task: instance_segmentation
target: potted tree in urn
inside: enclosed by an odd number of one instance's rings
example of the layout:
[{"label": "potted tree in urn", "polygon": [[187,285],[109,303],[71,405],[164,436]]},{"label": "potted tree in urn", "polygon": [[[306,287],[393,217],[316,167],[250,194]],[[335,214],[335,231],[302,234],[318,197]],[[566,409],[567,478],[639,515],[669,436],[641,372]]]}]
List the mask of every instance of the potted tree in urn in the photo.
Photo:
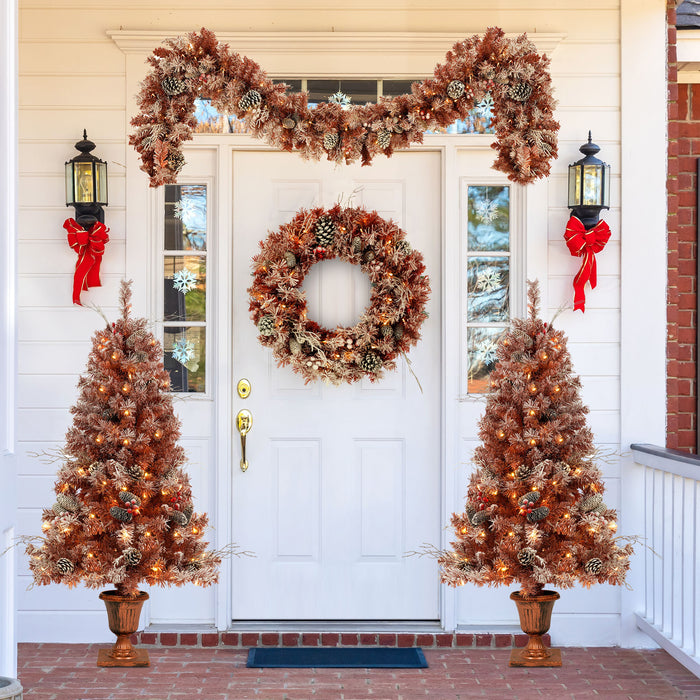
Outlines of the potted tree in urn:
[{"label": "potted tree in urn", "polygon": [[71,409],[73,423],[66,435],[65,447],[58,453],[63,462],[55,484],[56,502],[43,512],[42,537],[31,539],[26,547],[35,584],[63,583],[72,587],[82,583],[91,589],[111,584],[115,587],[99,594],[107,607],[109,626],[118,639],[112,649],[99,651],[98,666],[146,666],[150,664],[146,650],[133,648],[129,637],[137,630],[141,608],[149,594],[138,590],[138,584],[179,586],[188,583],[207,586],[217,582],[220,553],[209,551],[202,538],[207,524],[207,515],[194,513],[189,479],[183,468],[187,456],[178,444],[180,421],[174,414],[168,373],[163,368],[161,345],[147,329],[147,320],[130,318],[130,284],[121,282],[121,318],[94,334],[86,372],[78,381],[79,399]]},{"label": "potted tree in urn", "polygon": [[456,538],[450,549],[439,554],[442,581],[455,587],[470,583],[496,586],[517,583],[521,588],[510,595],[517,605],[522,630],[530,636],[526,648],[512,650],[510,666],[561,666],[561,651],[545,647],[541,638],[549,629],[553,605],[560,595],[555,591],[544,590],[545,584],[567,589],[579,583],[587,587],[596,583],[623,584],[633,546],[616,535],[616,512],[603,502],[604,487],[601,473],[594,460],[593,436],[585,421],[588,410],[579,397],[581,381],[573,372],[565,334],[538,318],[539,294],[537,282],[529,284],[528,318],[515,320],[500,340],[484,414],[478,426],[481,442],[474,452],[475,470],[470,477],[465,512],[451,516]]}]

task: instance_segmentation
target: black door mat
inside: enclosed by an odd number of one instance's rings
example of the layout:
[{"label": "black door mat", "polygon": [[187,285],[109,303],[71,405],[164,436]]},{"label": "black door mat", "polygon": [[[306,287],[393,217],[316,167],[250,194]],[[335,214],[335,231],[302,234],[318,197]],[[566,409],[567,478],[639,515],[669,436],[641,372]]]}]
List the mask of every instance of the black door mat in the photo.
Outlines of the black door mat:
[{"label": "black door mat", "polygon": [[250,649],[246,666],[253,668],[361,668],[427,668],[428,664],[421,648],[355,647],[298,647],[280,648],[276,647],[266,648],[255,647]]}]

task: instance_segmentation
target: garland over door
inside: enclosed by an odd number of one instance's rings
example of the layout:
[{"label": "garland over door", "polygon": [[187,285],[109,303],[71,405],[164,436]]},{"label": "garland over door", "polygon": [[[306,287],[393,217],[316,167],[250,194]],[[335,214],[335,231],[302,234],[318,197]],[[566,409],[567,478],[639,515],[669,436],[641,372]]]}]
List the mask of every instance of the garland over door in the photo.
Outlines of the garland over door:
[{"label": "garland over door", "polygon": [[[233,414],[244,408],[253,412],[253,425],[246,439],[247,472],[240,471],[240,437],[233,431],[233,540],[256,556],[233,561],[233,620],[438,619],[439,581],[435,560],[404,555],[427,542],[441,542],[440,498],[441,270],[441,154],[416,150],[377,160],[371,168],[305,162],[294,154],[240,150],[233,155]],[[250,263],[260,241],[302,207],[330,206],[356,192],[351,205],[375,209],[385,219],[393,218],[407,233],[408,241],[423,254],[433,290],[419,343],[408,357],[422,387],[422,393],[404,359],[378,383],[363,382],[336,387],[318,382],[307,385],[288,368],[278,368],[269,350],[258,344],[256,328],[249,318],[247,289],[251,282]],[[305,283],[309,300],[309,314],[324,326],[355,325],[369,298],[368,284],[359,267],[334,260],[315,264]],[[240,399],[234,386],[241,377],[251,381],[250,397]]]}]

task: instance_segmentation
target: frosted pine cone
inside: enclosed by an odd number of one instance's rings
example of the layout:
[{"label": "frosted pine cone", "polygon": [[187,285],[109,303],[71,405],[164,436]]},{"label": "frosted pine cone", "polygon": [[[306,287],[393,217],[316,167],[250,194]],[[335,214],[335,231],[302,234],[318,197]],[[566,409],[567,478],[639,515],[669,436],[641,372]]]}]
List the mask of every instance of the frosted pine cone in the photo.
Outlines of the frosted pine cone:
[{"label": "frosted pine cone", "polygon": [[56,563],[56,569],[62,574],[69,574],[73,572],[75,568],[73,562],[66,558],[60,558]]},{"label": "frosted pine cone", "polygon": [[390,146],[391,142],[391,132],[385,129],[382,129],[377,134],[377,142],[378,146],[382,149],[386,149]]},{"label": "frosted pine cone", "polygon": [[275,331],[275,325],[273,315],[267,314],[260,319],[257,326],[259,333],[264,336],[269,336],[274,335]]},{"label": "frosted pine cone", "polygon": [[399,323],[395,325],[394,324],[393,330],[395,339],[397,340],[401,340],[404,334],[404,328],[403,324]]},{"label": "frosted pine cone", "polygon": [[523,102],[527,101],[533,92],[533,88],[529,84],[521,82],[510,86],[508,89],[508,96],[513,100],[519,102]]},{"label": "frosted pine cone", "polygon": [[290,269],[296,267],[297,263],[296,255],[290,251],[286,251],[284,254],[284,258],[287,265]]},{"label": "frosted pine cone", "polygon": [[247,111],[260,105],[262,101],[262,95],[256,90],[248,90],[239,101],[238,106],[240,111]]},{"label": "frosted pine cone", "polygon": [[186,82],[175,76],[166,76],[161,82],[161,87],[166,94],[170,96],[175,96],[183,93],[186,89]]},{"label": "frosted pine cone", "polygon": [[602,561],[598,558],[592,558],[584,565],[584,569],[587,573],[595,575],[599,574],[602,571],[603,565]]},{"label": "frosted pine cone", "polygon": [[584,499],[580,503],[580,510],[584,512],[590,512],[595,510],[602,502],[602,494],[595,494]]},{"label": "frosted pine cone", "polygon": [[52,511],[57,515],[61,515],[69,511],[60,504],[60,503],[57,502],[52,505]]},{"label": "frosted pine cone", "polygon": [[64,508],[68,511],[72,512],[76,512],[80,507],[80,503],[72,496],[68,494],[62,493],[57,496],[57,502]]},{"label": "frosted pine cone", "polygon": [[134,548],[129,548],[124,551],[124,556],[126,561],[129,566],[135,566],[141,561],[142,555],[138,549]]},{"label": "frosted pine cone", "polygon": [[453,80],[447,85],[446,92],[449,97],[454,100],[458,99],[464,94],[465,90],[465,85],[462,81],[458,80]]},{"label": "frosted pine cone", "polygon": [[125,509],[117,506],[110,507],[110,515],[117,520],[121,522],[127,523],[131,522],[133,518],[132,514]]},{"label": "frosted pine cone", "polygon": [[401,239],[403,240],[398,241],[396,245],[396,250],[400,253],[406,255],[410,254],[412,248],[410,244],[406,239]]},{"label": "frosted pine cone", "polygon": [[132,465],[127,468],[128,475],[135,479],[139,479],[142,478],[144,474],[144,470],[140,466],[136,465]]},{"label": "frosted pine cone", "polygon": [[521,480],[526,479],[531,473],[531,468],[525,465],[520,465],[516,470],[516,477]]},{"label": "frosted pine cone", "polygon": [[517,559],[519,563],[523,566],[530,566],[535,562],[536,551],[531,548],[527,547],[520,550],[517,554]]},{"label": "frosted pine cone", "polygon": [[375,372],[380,369],[382,363],[380,357],[376,353],[372,352],[368,352],[363,355],[360,364],[360,366],[363,371],[370,372]]},{"label": "frosted pine cone", "polygon": [[323,148],[328,151],[335,149],[338,145],[339,141],[339,137],[337,132],[326,132],[323,137]]},{"label": "frosted pine cone", "polygon": [[283,128],[290,130],[295,128],[297,124],[297,122],[295,118],[291,117],[287,117],[282,120],[282,124]]},{"label": "frosted pine cone", "polygon": [[333,242],[337,230],[335,222],[328,216],[322,216],[317,219],[314,230],[317,242],[319,246],[326,247],[330,246]]},{"label": "frosted pine cone", "polygon": [[490,519],[491,515],[489,511],[483,510],[475,512],[471,519],[473,525],[477,526]]},{"label": "frosted pine cone", "polygon": [[185,159],[183,155],[179,152],[173,151],[168,154],[167,158],[167,162],[168,166],[171,170],[175,172],[179,172],[183,168],[185,164]]},{"label": "frosted pine cone", "polygon": [[535,503],[540,497],[540,493],[537,491],[530,491],[522,496],[519,502],[521,506],[528,503]]},{"label": "frosted pine cone", "polygon": [[545,518],[549,514],[550,510],[547,506],[542,506],[532,510],[527,516],[527,520],[532,523],[537,522]]},{"label": "frosted pine cone", "polygon": [[169,513],[169,519],[184,527],[188,524],[189,520],[185,513],[180,511],[173,511]]}]

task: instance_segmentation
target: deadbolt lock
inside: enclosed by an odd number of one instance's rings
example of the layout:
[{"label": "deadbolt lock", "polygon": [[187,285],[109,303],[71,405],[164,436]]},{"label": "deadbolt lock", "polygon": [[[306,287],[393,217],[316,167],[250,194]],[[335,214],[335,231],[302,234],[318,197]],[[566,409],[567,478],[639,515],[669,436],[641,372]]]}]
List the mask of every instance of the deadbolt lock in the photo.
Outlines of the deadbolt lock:
[{"label": "deadbolt lock", "polygon": [[237,388],[237,392],[240,398],[245,399],[250,395],[252,387],[249,380],[243,378],[238,381]]}]

